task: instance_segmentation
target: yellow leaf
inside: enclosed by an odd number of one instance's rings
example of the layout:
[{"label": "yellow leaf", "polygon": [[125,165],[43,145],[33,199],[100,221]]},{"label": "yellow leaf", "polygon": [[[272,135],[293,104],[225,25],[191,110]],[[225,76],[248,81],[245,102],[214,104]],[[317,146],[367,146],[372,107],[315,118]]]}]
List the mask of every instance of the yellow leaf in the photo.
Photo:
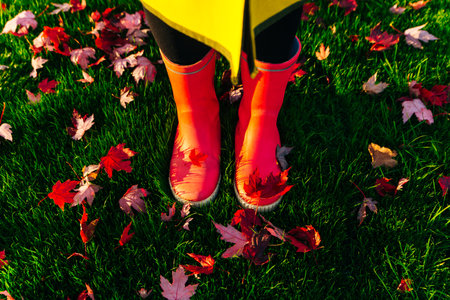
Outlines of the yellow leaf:
[{"label": "yellow leaf", "polygon": [[318,60],[324,60],[329,56],[330,52],[329,46],[328,45],[326,49],[323,43],[320,46],[319,51],[315,53]]},{"label": "yellow leaf", "polygon": [[388,148],[384,147],[380,147],[379,145],[372,143],[368,146],[368,150],[372,158],[372,165],[375,169],[377,167],[384,166],[390,168],[396,166],[398,162],[391,157],[397,157],[397,152]]}]

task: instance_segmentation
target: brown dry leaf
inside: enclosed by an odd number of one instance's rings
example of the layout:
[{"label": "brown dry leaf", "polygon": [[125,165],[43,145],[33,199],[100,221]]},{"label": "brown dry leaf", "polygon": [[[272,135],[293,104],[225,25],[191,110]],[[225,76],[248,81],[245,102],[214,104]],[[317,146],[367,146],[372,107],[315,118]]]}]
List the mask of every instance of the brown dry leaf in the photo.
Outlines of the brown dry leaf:
[{"label": "brown dry leaf", "polygon": [[330,52],[329,46],[328,45],[326,49],[323,43],[320,46],[319,51],[318,51],[315,53],[318,60],[324,60],[329,56]]},{"label": "brown dry leaf", "polygon": [[399,163],[391,157],[397,157],[397,152],[388,148],[384,147],[380,147],[380,146],[374,143],[372,143],[368,146],[368,150],[372,158],[372,165],[375,169],[377,167],[384,166],[390,168],[394,167]]},{"label": "brown dry leaf", "polygon": [[409,4],[414,10],[418,10],[424,7],[430,0],[426,1],[423,1],[421,0],[413,3],[409,3]]}]

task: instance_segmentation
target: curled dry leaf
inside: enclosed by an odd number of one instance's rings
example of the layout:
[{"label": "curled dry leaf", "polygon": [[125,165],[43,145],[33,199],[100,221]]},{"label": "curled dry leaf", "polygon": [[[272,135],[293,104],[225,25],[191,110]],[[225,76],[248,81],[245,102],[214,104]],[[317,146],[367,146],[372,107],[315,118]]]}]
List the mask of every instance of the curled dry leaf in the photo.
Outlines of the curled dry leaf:
[{"label": "curled dry leaf", "polygon": [[368,146],[368,150],[371,156],[372,160],[372,165],[375,169],[377,167],[384,166],[390,168],[396,166],[398,162],[391,157],[397,157],[397,152],[388,148],[384,147],[380,147],[380,146],[374,143],[372,143]]},{"label": "curled dry leaf", "polygon": [[161,220],[165,222],[171,221],[171,220],[175,214],[176,210],[175,203],[171,206],[172,207],[168,206],[168,213],[161,213]]},{"label": "curled dry leaf", "polygon": [[71,5],[70,3],[66,3],[60,4],[56,3],[52,3],[52,5],[56,7],[56,9],[50,12],[49,15],[53,15],[58,14],[61,12],[66,12],[70,10],[72,6]]},{"label": "curled dry leaf", "polygon": [[377,76],[377,72],[369,78],[368,81],[363,84],[363,89],[366,93],[371,94],[378,94],[382,92],[385,88],[389,86],[389,84],[382,82],[376,84]]},{"label": "curled dry leaf", "polygon": [[165,278],[160,274],[160,285],[162,289],[162,296],[169,300],[173,300],[190,299],[195,293],[196,287],[197,289],[198,284],[190,285],[185,286],[189,276],[186,275],[182,266],[179,266],[175,272],[172,272],[172,276],[173,282],[171,283]]},{"label": "curled dry leaf", "polygon": [[200,274],[204,274],[208,275],[213,273],[213,269],[215,261],[211,256],[211,255],[206,256],[192,253],[188,253],[186,254],[197,261],[197,262],[201,264],[201,267],[197,266],[189,265],[182,265],[182,267],[187,271],[192,273],[188,276]]},{"label": "curled dry leaf", "polygon": [[83,208],[83,212],[82,219],[78,221],[80,221],[80,235],[82,240],[85,244],[89,242],[93,237],[95,232],[96,227],[99,221],[99,218],[96,219],[88,223],[88,215],[85,208],[84,204],[82,204]]},{"label": "curled dry leaf", "polygon": [[75,253],[77,252],[73,253],[69,256],[66,258],[69,259],[73,257],[80,257],[86,260],[90,260],[88,259],[90,258],[80,253]]},{"label": "curled dry leaf", "polygon": [[377,202],[378,201],[373,201],[372,198],[364,198],[362,203],[358,211],[357,218],[358,222],[359,220],[359,226],[363,222],[367,215],[367,213],[366,209],[369,208],[369,210],[375,213],[378,211],[376,206]]},{"label": "curled dry leaf", "polygon": [[188,214],[189,216],[191,205],[190,203],[185,203],[182,207],[181,212],[180,210],[181,216],[182,218],[186,217]]},{"label": "curled dry leaf", "polygon": [[11,141],[13,140],[12,136],[11,125],[7,123],[2,123],[0,126],[0,136],[1,136],[7,140]]},{"label": "curled dry leaf", "polygon": [[31,64],[33,68],[32,72],[30,73],[30,77],[35,78],[37,77],[37,70],[43,68],[43,66],[48,60],[43,58],[39,56],[40,57],[33,57],[31,61]]},{"label": "curled dry leaf", "polygon": [[134,232],[130,234],[129,235],[129,231],[131,227],[132,222],[130,220],[130,223],[124,228],[123,232],[119,241],[120,246],[124,246],[125,244],[129,242],[134,235],[135,234]]},{"label": "curled dry leaf", "polygon": [[330,49],[328,45],[326,49],[323,43],[320,46],[319,51],[315,52],[315,54],[318,60],[324,60],[328,57],[330,53]]},{"label": "curled dry leaf", "polygon": [[0,65],[0,70],[5,70],[9,68],[9,66],[4,65]]},{"label": "curled dry leaf", "polygon": [[182,227],[184,230],[190,231],[190,230],[189,226],[190,222],[194,219],[191,217],[187,219],[184,223]]},{"label": "curled dry leaf", "polygon": [[133,70],[132,75],[134,78],[136,82],[137,85],[142,78],[145,82],[153,82],[155,78],[156,74],[156,69],[154,65],[152,64],[150,60],[143,56],[139,56],[138,58],[137,56],[137,64],[135,69]]},{"label": "curled dry leaf", "polygon": [[134,214],[132,208],[140,213],[146,213],[146,208],[145,203],[143,197],[148,196],[148,191],[143,188],[138,188],[138,185],[134,185],[129,188],[119,201],[120,208],[128,215],[133,216]]},{"label": "curled dry leaf", "polygon": [[430,0],[425,1],[421,0],[416,2],[410,3],[409,4],[414,10],[418,10],[426,6],[426,5]]},{"label": "curled dry leaf", "polygon": [[389,11],[393,14],[399,15],[403,13],[404,13],[404,12],[406,8],[402,7],[398,7],[398,5],[396,4],[390,8]]},{"label": "curled dry leaf", "polygon": [[305,227],[300,227],[298,226],[291,230],[287,233],[286,238],[289,239],[290,243],[298,248],[296,252],[301,252],[305,253],[320,248],[319,245],[321,241],[320,236],[318,232],[314,227],[310,225],[306,225]]},{"label": "curled dry leaf", "polygon": [[143,299],[145,299],[151,294],[152,290],[153,289],[147,290],[145,288],[141,288],[138,292],[137,290],[138,297],[139,296]]},{"label": "curled dry leaf", "polygon": [[78,300],[85,300],[89,299],[91,300],[95,300],[94,293],[93,291],[87,283],[85,283],[86,288],[87,289],[80,293],[77,299]]},{"label": "curled dry leaf", "polygon": [[94,78],[89,75],[88,73],[83,70],[82,71],[83,78],[81,79],[76,80],[83,83],[89,83],[89,85],[93,83],[94,82]]},{"label": "curled dry leaf", "polygon": [[127,104],[133,101],[134,99],[134,97],[138,96],[138,94],[131,91],[131,87],[126,87],[120,90],[120,103],[125,109],[127,105]]},{"label": "curled dry leaf", "polygon": [[282,171],[283,171],[289,168],[288,162],[286,160],[285,156],[286,156],[291,152],[294,147],[289,147],[276,145],[276,157],[278,162],[280,166]]}]

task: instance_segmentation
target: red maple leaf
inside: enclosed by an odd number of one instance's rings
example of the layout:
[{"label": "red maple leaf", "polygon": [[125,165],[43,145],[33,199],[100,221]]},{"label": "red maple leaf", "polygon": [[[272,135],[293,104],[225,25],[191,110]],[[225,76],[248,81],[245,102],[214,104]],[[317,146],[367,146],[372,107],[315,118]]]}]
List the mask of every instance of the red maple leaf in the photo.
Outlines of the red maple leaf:
[{"label": "red maple leaf", "polygon": [[88,214],[86,212],[84,204],[82,204],[83,208],[83,212],[82,219],[78,221],[80,221],[80,235],[82,240],[85,244],[90,241],[93,237],[95,230],[97,223],[98,225],[99,218],[94,220],[89,223],[87,222],[88,218]]},{"label": "red maple leaf", "polygon": [[450,189],[450,176],[443,176],[438,180],[439,184],[441,187],[443,191],[443,196],[445,196]]},{"label": "red maple leaf", "polygon": [[269,245],[271,236],[270,232],[266,229],[261,230],[253,233],[252,237],[250,238],[248,243],[244,246],[242,254],[245,258],[251,261],[256,265],[263,265],[269,261],[269,255],[264,252]]},{"label": "red maple leaf", "polygon": [[305,253],[317,249],[321,241],[319,233],[315,230],[313,226],[307,224],[306,227],[301,227],[297,226],[295,229],[290,230],[286,236],[295,247],[297,247],[297,252],[301,252]]},{"label": "red maple leaf", "polygon": [[101,158],[100,166],[105,168],[105,169],[110,179],[112,176],[112,171],[114,170],[119,171],[123,170],[129,173],[132,171],[131,162],[126,159],[128,159],[137,153],[128,148],[124,148],[125,142],[114,147],[111,147],[107,155]]},{"label": "red maple leaf", "polygon": [[215,261],[211,256],[212,255],[205,256],[192,253],[187,253],[187,254],[201,264],[201,268],[200,266],[186,265],[182,265],[182,266],[186,271],[193,272],[188,276],[200,274],[204,274],[208,275],[213,273],[213,268]]},{"label": "red maple leaf", "polygon": [[396,194],[398,190],[402,189],[403,185],[409,181],[409,179],[405,178],[400,179],[399,184],[398,182],[397,186],[387,183],[392,179],[384,178],[384,177],[380,179],[376,179],[376,184],[375,188],[378,194],[384,197],[388,194]]},{"label": "red maple leaf", "polygon": [[240,224],[242,232],[248,239],[251,239],[255,230],[256,226],[260,226],[262,223],[261,219],[257,214],[255,210],[251,209],[240,209],[235,212],[234,216],[231,221],[231,226],[235,226],[238,224]]},{"label": "red maple leaf", "polygon": [[42,33],[42,39],[46,41],[44,47],[49,51],[55,51],[55,52],[66,56],[70,56],[70,49],[67,43],[71,37],[65,33],[64,28],[60,27],[53,27],[53,28],[44,25],[44,29]]},{"label": "red maple leaf", "polygon": [[315,11],[319,10],[319,7],[315,5],[316,4],[312,2],[308,2],[304,4],[302,10],[301,20],[307,21],[309,19],[308,15],[311,16],[315,14]]},{"label": "red maple leaf", "polygon": [[0,252],[0,270],[5,264],[6,266],[9,262],[9,261],[4,259],[6,258],[5,250],[1,251]]},{"label": "red maple leaf", "polygon": [[55,204],[58,205],[64,212],[64,204],[67,203],[72,203],[74,196],[78,193],[74,192],[70,192],[79,184],[79,181],[66,180],[63,184],[58,180],[52,188],[52,193],[51,191],[48,195],[49,198],[53,199]]},{"label": "red maple leaf", "polygon": [[201,163],[205,161],[207,157],[207,154],[205,154],[195,149],[193,149],[190,151],[189,158],[192,164],[196,166],[201,167],[202,165]]},{"label": "red maple leaf", "polygon": [[80,0],[70,0],[71,8],[71,13],[73,13],[79,11],[84,10],[86,6],[86,0],[82,0],[80,3]]},{"label": "red maple leaf", "polygon": [[135,233],[128,234],[131,227],[132,222],[130,222],[124,229],[119,242],[120,246],[122,246],[129,242]]},{"label": "red maple leaf", "polygon": [[87,283],[85,283],[86,289],[81,292],[77,298],[77,300],[85,300],[89,299],[94,300],[94,293],[93,291]]},{"label": "red maple leaf", "polygon": [[284,171],[283,171],[276,175],[271,174],[264,179],[260,177],[258,169],[254,169],[256,170],[249,176],[248,184],[244,182],[244,190],[249,197],[255,199],[256,201],[262,198],[280,197],[288,192],[294,185],[288,185],[286,184],[288,177],[287,178],[290,168]]},{"label": "red maple leaf", "polygon": [[370,51],[383,51],[387,49],[391,46],[398,43],[399,42],[400,34],[389,34],[386,32],[381,32],[380,27],[381,22],[371,29],[370,36],[365,39],[374,44],[370,49]]},{"label": "red maple leaf", "polygon": [[333,0],[333,2],[329,5],[337,5],[340,7],[345,9],[345,12],[344,17],[353,11],[355,11],[357,7],[357,3],[356,0]]},{"label": "red maple leaf", "polygon": [[42,92],[47,93],[55,93],[55,87],[60,83],[54,80],[48,81],[48,78],[45,78],[43,81],[38,84],[38,87]]},{"label": "red maple leaf", "polygon": [[290,82],[295,82],[296,78],[299,78],[306,74],[307,74],[307,72],[299,68],[304,64],[298,63],[296,63],[295,66],[294,70],[290,76],[289,81]]},{"label": "red maple leaf", "polygon": [[449,86],[447,85],[436,85],[430,90],[428,90],[422,87],[421,84],[415,84],[414,88],[418,87],[420,92],[421,99],[428,103],[432,105],[443,106],[443,104],[450,103],[449,96]]},{"label": "red maple leaf", "polygon": [[196,287],[197,289],[198,284],[190,285],[185,285],[188,279],[188,275],[187,277],[183,269],[180,265],[175,272],[172,272],[172,276],[173,282],[171,283],[165,278],[160,274],[160,284],[162,291],[162,296],[168,299],[174,300],[177,299],[190,299],[195,293]]}]

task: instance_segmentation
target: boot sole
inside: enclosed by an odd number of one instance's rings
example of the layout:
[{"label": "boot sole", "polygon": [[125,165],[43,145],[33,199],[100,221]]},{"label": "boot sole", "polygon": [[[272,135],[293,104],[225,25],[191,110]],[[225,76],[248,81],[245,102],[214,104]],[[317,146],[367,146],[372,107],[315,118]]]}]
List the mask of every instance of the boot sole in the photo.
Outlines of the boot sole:
[{"label": "boot sole", "polygon": [[207,204],[217,196],[219,190],[219,186],[221,181],[221,175],[219,175],[219,178],[215,189],[212,194],[208,197],[202,200],[198,201],[187,200],[182,198],[175,193],[172,186],[171,182],[169,177],[169,183],[171,191],[176,200],[184,204],[188,203],[192,205],[191,206],[195,207],[199,207],[207,205]]},{"label": "boot sole", "polygon": [[250,204],[247,202],[240,196],[236,186],[236,182],[234,180],[233,183],[235,194],[239,202],[242,207],[252,209],[257,211],[258,212],[264,213],[273,211],[279,204],[284,196],[280,196],[278,200],[271,204],[262,206],[258,206]]}]

